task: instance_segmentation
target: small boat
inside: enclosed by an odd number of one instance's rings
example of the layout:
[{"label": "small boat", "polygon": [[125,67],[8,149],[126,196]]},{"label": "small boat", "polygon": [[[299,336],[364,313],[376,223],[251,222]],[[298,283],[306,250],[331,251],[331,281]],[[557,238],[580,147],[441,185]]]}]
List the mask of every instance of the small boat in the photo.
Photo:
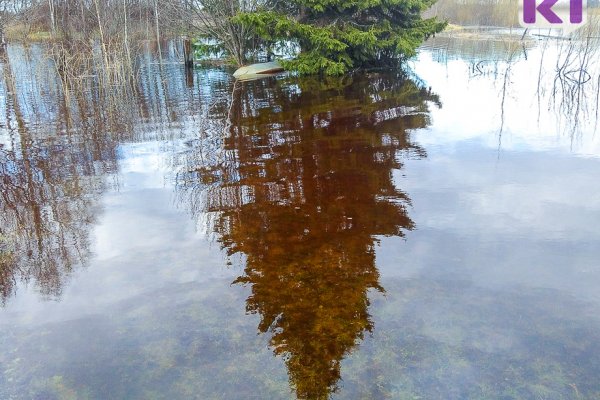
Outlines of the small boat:
[{"label": "small boat", "polygon": [[269,62],[253,64],[246,66],[241,67],[234,72],[233,76],[238,79],[254,79],[270,75],[284,71],[284,69],[278,62],[274,61],[273,62]]}]

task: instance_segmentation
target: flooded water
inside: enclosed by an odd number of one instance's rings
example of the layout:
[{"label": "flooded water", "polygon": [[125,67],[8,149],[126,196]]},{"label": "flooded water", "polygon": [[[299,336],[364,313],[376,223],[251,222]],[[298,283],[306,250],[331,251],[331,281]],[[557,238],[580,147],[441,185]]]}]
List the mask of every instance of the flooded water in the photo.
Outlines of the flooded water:
[{"label": "flooded water", "polygon": [[[425,44],[406,72],[383,71],[326,79],[279,76],[236,84],[227,70],[198,68],[188,75],[178,63],[159,64],[147,53],[133,91],[107,92],[96,87],[92,76],[71,90],[55,74],[41,47],[11,47],[0,63],[0,399],[600,399],[600,142],[598,128],[599,58],[567,50],[578,43],[437,38]],[[575,69],[575,53],[585,68]]]}]

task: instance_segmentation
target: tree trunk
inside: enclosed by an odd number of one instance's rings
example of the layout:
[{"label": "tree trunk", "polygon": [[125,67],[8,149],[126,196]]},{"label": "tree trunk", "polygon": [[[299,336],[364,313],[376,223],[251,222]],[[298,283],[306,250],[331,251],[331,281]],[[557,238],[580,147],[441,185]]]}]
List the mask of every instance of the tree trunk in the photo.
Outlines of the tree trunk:
[{"label": "tree trunk", "polygon": [[6,44],[4,32],[4,28],[1,24],[0,27],[0,51],[4,51]]},{"label": "tree trunk", "polygon": [[51,25],[51,31],[53,36],[55,36],[56,32],[56,24],[55,13],[54,0],[48,0],[49,4],[50,15]]},{"label": "tree trunk", "polygon": [[194,62],[194,58],[192,46],[191,41],[189,38],[185,37],[183,39],[184,61],[186,68],[193,68]]},{"label": "tree trunk", "polygon": [[159,60],[162,64],[162,53],[160,41],[159,17],[158,6],[158,0],[154,0],[154,13],[155,21],[156,37],[159,56]]},{"label": "tree trunk", "polygon": [[131,67],[132,64],[131,55],[129,44],[128,29],[128,21],[127,14],[128,12],[125,0],[123,0],[123,4],[124,26],[124,45],[126,52],[128,63],[128,67]]},{"label": "tree trunk", "polygon": [[94,2],[96,14],[99,30],[101,44],[101,48],[105,65],[106,71],[107,73],[109,69],[109,63],[107,50],[106,45],[103,28],[102,20],[100,14],[100,10],[98,2],[98,0],[94,0]]}]

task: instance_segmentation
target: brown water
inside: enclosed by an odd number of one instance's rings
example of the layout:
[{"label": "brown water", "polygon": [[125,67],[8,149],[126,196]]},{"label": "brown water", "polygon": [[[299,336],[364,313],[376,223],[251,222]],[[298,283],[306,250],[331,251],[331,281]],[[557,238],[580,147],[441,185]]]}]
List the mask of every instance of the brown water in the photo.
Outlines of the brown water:
[{"label": "brown water", "polygon": [[411,73],[381,72],[326,79],[283,76],[236,84],[225,69],[198,69],[187,76],[180,64],[159,65],[146,53],[135,91],[106,94],[96,88],[92,79],[68,95],[41,57],[42,48],[12,47],[0,63],[3,78],[0,84],[0,399],[320,399],[324,398],[427,399],[599,399],[600,395],[600,146],[596,128],[598,75],[573,89],[568,79],[557,89],[552,71],[563,53],[559,45],[476,45],[440,37],[426,45],[411,65]]}]

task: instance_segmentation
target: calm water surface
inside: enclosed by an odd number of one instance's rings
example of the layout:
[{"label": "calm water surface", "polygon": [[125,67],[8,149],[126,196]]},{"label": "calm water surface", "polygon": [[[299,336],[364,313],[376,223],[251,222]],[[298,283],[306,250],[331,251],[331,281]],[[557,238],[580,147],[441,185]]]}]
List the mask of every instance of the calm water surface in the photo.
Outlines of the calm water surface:
[{"label": "calm water surface", "polygon": [[9,399],[599,399],[600,393],[600,139],[597,128],[598,65],[586,65],[591,79],[581,86],[555,72],[567,44],[463,40],[441,37],[425,45],[408,72],[380,72],[320,80],[282,76],[235,84],[226,70],[200,68],[187,75],[177,63],[158,64],[147,54],[134,92],[106,95],[94,88],[93,80],[68,93],[37,48],[11,47],[0,63],[0,398]]}]

